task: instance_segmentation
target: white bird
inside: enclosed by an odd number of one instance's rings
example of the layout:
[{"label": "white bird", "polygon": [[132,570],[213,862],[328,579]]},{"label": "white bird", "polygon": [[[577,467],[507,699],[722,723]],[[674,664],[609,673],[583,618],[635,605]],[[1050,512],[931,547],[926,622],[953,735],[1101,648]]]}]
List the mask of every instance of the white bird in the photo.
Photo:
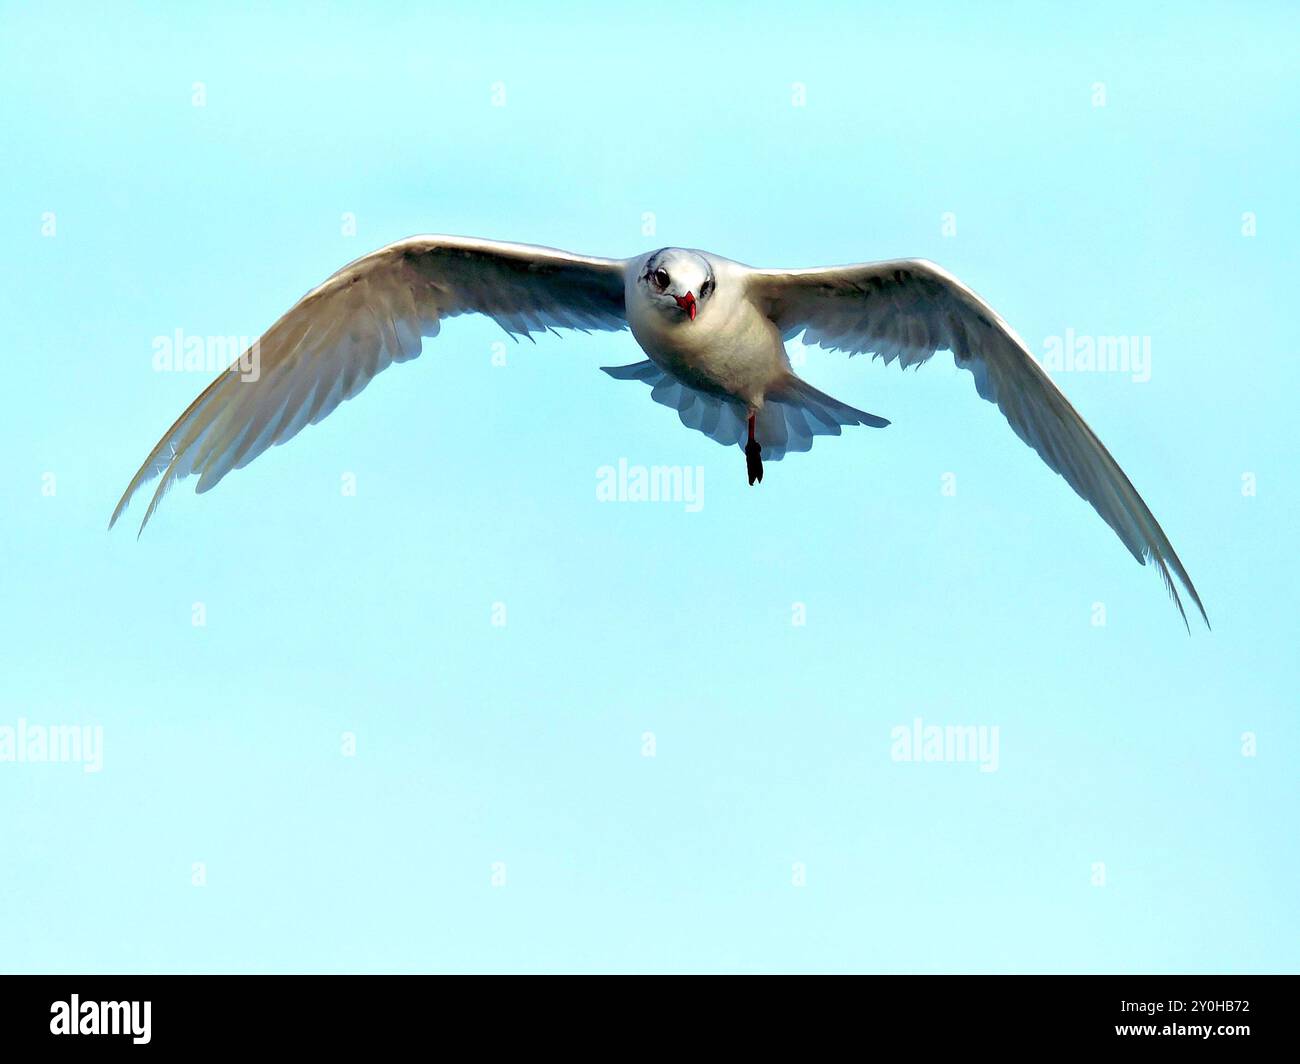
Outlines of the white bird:
[{"label": "white bird", "polygon": [[604,371],[618,380],[638,380],[652,387],[651,398],[677,410],[682,423],[723,444],[743,446],[750,485],[763,479],[762,461],[809,449],[817,435],[839,435],[844,425],[884,427],[888,421],[845,404],[815,389],[793,372],[783,344],[802,332],[805,343],[915,366],[944,349],[973,374],[979,396],[997,404],[1015,432],[1101,516],[1140,563],[1153,562],[1186,623],[1175,576],[1209,624],[1199,596],[1163,530],[1117,463],[1007,324],[972,291],[932,262],[907,260],[799,270],[758,270],[706,252],[669,247],[624,260],[585,257],[543,247],[451,236],[422,236],[399,241],[350,263],[301,299],[256,342],[258,375],[242,372],[239,360],[208,387],[168,430],[127,487],[111,518],[110,529],[142,485],[160,476],[140,531],[174,481],[196,474],[198,494],[212,489],[225,475],[326,416],[391,364],[415,358],[445,318],[473,312],[490,316],[512,336],[562,328],[630,331],[649,360]]}]

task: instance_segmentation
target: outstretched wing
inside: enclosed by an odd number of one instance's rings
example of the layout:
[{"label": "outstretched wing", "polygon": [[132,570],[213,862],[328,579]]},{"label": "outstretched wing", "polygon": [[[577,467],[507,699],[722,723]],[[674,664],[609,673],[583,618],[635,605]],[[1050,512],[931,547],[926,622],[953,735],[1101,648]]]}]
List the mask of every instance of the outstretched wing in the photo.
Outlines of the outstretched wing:
[{"label": "outstretched wing", "polygon": [[442,319],[466,313],[487,314],[513,336],[557,328],[616,330],[626,327],[623,261],[583,257],[548,248],[459,237],[423,236],[397,242],[347,265],[301,299],[263,335],[249,352],[216,379],[171,426],[127,487],[110,520],[110,529],[136,492],[154,477],[161,477],[142,522],[141,532],[171,484],[187,476],[198,475],[197,493],[212,489],[232,468],[242,468],[270,446],[283,443],[360,392],[373,377],[393,363],[412,359],[421,352],[422,338],[437,335]]},{"label": "outstretched wing", "polygon": [[1208,618],[1193,584],[1162,529],[1121,468],[1008,325],[978,296],[935,264],[921,260],[900,260],[870,264],[788,271],[751,271],[747,276],[750,298],[777,324],[786,340],[804,332],[804,342],[853,354],[869,352],[888,363],[895,360],[904,368],[925,362],[938,350],[952,350],[957,365],[972,372],[979,396],[997,405],[1018,436],[1096,510],[1140,563],[1153,562],[1186,623],[1186,617],[1173,577],[1183,585],[1208,625]]}]

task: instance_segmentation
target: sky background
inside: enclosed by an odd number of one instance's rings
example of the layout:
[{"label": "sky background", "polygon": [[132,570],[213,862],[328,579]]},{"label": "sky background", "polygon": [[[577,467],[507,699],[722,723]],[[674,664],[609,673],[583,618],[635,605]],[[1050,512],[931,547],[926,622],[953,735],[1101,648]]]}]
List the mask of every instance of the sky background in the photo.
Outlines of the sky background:
[{"label": "sky background", "polygon": [[[1295,394],[1300,381],[1295,345],[1300,19],[1293,4],[1132,5],[754,4],[666,9],[498,2],[488,5],[121,5],[0,3],[0,292],[7,405],[0,423],[0,722],[102,726],[103,765],[0,763],[0,971],[504,971],[1271,972],[1300,970]],[[620,257],[679,243],[761,266],[799,267],[905,256],[931,257],[982,293],[1041,357],[1054,336],[1140,336],[1151,346],[1150,380],[1122,372],[1059,372],[1056,379],[1144,494],[1195,581],[1215,627],[1187,632],[1157,579],[1013,433],[945,353],[917,373],[813,350],[802,370],[821,389],[894,422],[820,441],[747,487],[742,455],[685,429],[640,386],[596,371],[643,357],[626,332],[512,343],[489,320],[461,318],[333,415],[199,498],[182,482],[137,543],[140,502],[110,535],[106,518],[138,463],[211,375],[153,369],[156,336],[255,335],[348,259],[420,232],[478,235]],[[597,470],[619,462],[704,468],[703,506],[597,501]],[[999,729],[998,767],[895,761],[891,730],[915,722]]]}]

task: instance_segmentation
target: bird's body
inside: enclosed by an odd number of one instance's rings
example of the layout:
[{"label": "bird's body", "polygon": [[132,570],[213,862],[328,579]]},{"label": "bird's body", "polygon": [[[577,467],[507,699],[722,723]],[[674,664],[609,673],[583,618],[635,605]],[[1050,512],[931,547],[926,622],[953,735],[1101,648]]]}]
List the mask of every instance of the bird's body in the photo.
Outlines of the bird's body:
[{"label": "bird's body", "polygon": [[351,263],[298,301],[256,344],[260,372],[250,379],[239,362],[210,385],[172,426],[131,481],[112,517],[112,525],[144,482],[160,477],[141,529],[175,480],[196,474],[200,493],[356,395],[379,371],[421,354],[423,338],[437,335],[442,319],[466,313],[486,314],[514,336],[562,328],[610,330],[629,328],[648,360],[605,370],[612,378],[647,383],[653,400],[676,410],[683,424],[721,443],[743,447],[750,484],[763,479],[762,461],[809,449],[818,435],[840,435],[845,426],[883,427],[890,422],[823,394],[793,373],[784,343],[802,332],[805,343],[854,354],[866,352],[904,367],[923,364],[939,350],[951,350],[958,366],[971,371],[980,397],[997,404],[1016,433],[1093,506],[1139,562],[1153,562],[1182,613],[1176,578],[1205,616],[1199,597],[1167,538],[1125,474],[1006,323],[968,288],[930,262],[906,260],[803,270],[758,270],[706,252],[666,247],[625,260],[586,257],[546,248],[461,237],[431,236],[399,241]]}]

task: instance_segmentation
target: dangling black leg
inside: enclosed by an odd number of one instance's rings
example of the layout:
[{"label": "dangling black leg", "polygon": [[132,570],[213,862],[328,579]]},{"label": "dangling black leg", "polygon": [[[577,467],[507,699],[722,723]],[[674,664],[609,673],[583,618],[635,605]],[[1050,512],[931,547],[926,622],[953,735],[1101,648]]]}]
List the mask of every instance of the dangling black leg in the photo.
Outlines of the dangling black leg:
[{"label": "dangling black leg", "polygon": [[753,486],[756,480],[761,483],[763,476],[763,468],[761,458],[761,448],[755,437],[755,415],[751,414],[748,420],[748,442],[745,449],[749,485]]}]

